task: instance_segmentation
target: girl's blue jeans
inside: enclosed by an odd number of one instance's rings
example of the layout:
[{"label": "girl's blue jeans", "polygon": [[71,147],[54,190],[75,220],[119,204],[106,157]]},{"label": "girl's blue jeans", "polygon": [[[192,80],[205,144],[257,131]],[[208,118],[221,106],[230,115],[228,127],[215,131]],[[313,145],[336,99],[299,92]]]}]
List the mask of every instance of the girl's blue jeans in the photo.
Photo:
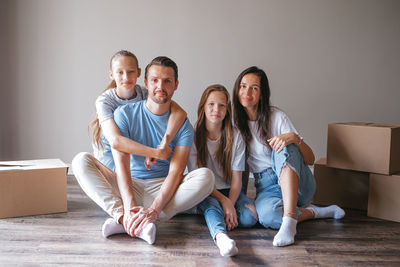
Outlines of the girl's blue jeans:
[{"label": "girl's blue jeans", "polygon": [[283,205],[282,194],[279,182],[279,178],[282,168],[287,164],[291,169],[295,171],[299,178],[298,191],[298,199],[296,211],[297,217],[299,212],[299,208],[309,203],[314,195],[316,188],[316,184],[315,179],[310,169],[304,162],[302,155],[296,145],[290,144],[279,153],[272,152],[272,162],[273,166],[259,173],[253,173],[255,179],[256,195],[255,204],[259,219],[260,224],[267,228],[278,229],[280,228],[282,222],[283,210]]},{"label": "girl's blue jeans", "polygon": [[[200,203],[197,207],[199,213],[204,215],[205,219],[211,235],[214,240],[216,235],[220,232],[227,233],[226,226],[224,219],[224,212],[222,207],[220,203],[215,197],[209,196]],[[236,209],[239,227],[250,227],[254,226],[257,222],[257,218],[250,210],[246,205],[250,205],[254,206],[253,200],[251,200],[241,191],[239,196],[235,204],[235,209]],[[230,189],[223,189],[218,191],[222,192],[221,193],[228,197]]]}]

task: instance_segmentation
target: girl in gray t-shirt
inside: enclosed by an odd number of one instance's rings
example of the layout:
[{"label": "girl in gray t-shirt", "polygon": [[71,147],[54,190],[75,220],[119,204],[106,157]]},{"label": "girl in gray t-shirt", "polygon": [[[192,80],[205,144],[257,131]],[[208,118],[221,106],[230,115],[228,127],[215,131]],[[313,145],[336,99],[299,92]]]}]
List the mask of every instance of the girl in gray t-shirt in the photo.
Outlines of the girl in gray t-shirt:
[{"label": "girl in gray t-shirt", "polygon": [[[116,108],[122,105],[127,105],[147,99],[147,90],[136,84],[137,79],[141,73],[136,56],[132,53],[125,50],[121,50],[114,54],[110,63],[110,77],[112,81],[107,88],[96,100],[96,117],[89,125],[93,132],[93,145],[95,158],[88,153],[83,152],[76,155],[72,162],[74,173],[78,181],[85,193],[109,214],[112,218],[107,219],[102,228],[103,236],[107,237],[111,235],[126,232],[122,224],[123,212],[120,208],[110,209],[117,204],[114,199],[108,198],[99,193],[98,187],[101,182],[92,179],[98,175],[104,177],[112,183],[116,182],[114,173],[115,167],[113,157],[111,152],[111,148],[122,152],[144,156],[146,157],[145,165],[148,169],[158,159],[164,160],[170,157],[171,151],[169,144],[186,119],[186,112],[179,107],[175,102],[172,102],[171,109],[171,113],[166,131],[160,145],[156,148],[149,147],[122,136],[114,121],[114,112]],[[151,244],[154,242],[155,234],[155,225],[151,223],[141,230],[139,237]],[[93,176],[93,171],[97,174]]]},{"label": "girl in gray t-shirt", "polygon": [[94,154],[96,158],[113,171],[115,169],[114,162],[111,151],[111,147],[122,152],[139,155],[147,157],[145,163],[148,168],[157,159],[164,160],[170,156],[171,151],[169,144],[183,123],[186,118],[186,112],[182,109],[174,101],[171,107],[171,115],[167,129],[161,144],[156,148],[147,147],[127,138],[121,136],[120,132],[113,119],[115,109],[119,106],[134,103],[146,99],[148,94],[147,89],[136,84],[137,79],[141,73],[136,56],[128,51],[122,50],[113,55],[110,64],[111,69],[109,75],[112,80],[107,88],[97,99],[95,104],[97,116],[89,125],[92,129]]}]

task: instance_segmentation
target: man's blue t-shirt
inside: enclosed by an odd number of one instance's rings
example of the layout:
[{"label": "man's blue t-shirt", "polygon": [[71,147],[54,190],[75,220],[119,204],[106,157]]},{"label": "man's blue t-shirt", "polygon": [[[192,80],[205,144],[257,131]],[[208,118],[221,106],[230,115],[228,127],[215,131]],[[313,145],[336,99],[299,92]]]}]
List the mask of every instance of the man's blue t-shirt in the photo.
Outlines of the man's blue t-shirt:
[{"label": "man's blue t-shirt", "polygon": [[[114,113],[114,120],[120,131],[122,136],[127,137],[141,144],[155,148],[159,145],[165,133],[170,115],[170,111],[165,114],[159,116],[154,114],[149,111],[145,104],[147,100],[143,100],[136,103],[128,104],[117,108]],[[130,168],[132,177],[145,179],[166,177],[168,175],[170,162],[175,146],[186,146],[191,147],[193,140],[193,128],[188,119],[187,118],[170,144],[172,151],[171,156],[166,160],[157,160],[156,164],[150,166],[150,170],[147,170],[144,164],[145,157],[131,154],[130,159]]]}]

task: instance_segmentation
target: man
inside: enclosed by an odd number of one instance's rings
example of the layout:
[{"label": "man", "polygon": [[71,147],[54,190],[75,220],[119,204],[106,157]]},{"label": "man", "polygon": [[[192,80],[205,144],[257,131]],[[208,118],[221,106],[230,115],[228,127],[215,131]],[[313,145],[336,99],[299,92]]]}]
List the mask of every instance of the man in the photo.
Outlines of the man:
[{"label": "man", "polygon": [[[199,203],[212,192],[214,185],[214,175],[209,169],[202,168],[189,173],[183,178],[184,172],[193,140],[193,129],[187,119],[170,144],[173,150],[171,158],[164,160],[159,160],[148,169],[143,163],[145,159],[141,156],[129,154],[113,150],[118,188],[123,204],[123,217],[119,218],[118,222],[123,224],[125,232],[134,237],[138,235],[150,243],[154,242],[155,234],[155,226],[153,222],[158,219],[168,219],[180,212],[187,210]],[[166,129],[170,113],[171,99],[178,86],[178,71],[175,62],[166,57],[157,57],[145,68],[145,85],[148,90],[148,99],[131,105],[120,106],[114,113],[114,119],[122,135],[142,144],[155,148],[161,141]]]}]

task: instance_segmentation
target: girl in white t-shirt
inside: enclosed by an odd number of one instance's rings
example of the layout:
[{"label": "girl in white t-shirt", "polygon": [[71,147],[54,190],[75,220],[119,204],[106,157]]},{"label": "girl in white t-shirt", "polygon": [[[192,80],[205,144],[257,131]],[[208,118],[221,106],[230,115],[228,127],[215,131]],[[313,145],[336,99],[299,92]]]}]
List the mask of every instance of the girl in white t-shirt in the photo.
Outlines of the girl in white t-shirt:
[{"label": "girl in white t-shirt", "polygon": [[310,205],[305,207],[311,200],[315,192],[316,184],[312,173],[307,165],[313,165],[315,158],[311,149],[303,140],[285,113],[277,108],[271,107],[270,102],[270,90],[267,77],[263,70],[253,66],[243,71],[236,80],[233,93],[234,120],[245,142],[248,166],[255,178],[256,194],[255,204],[260,223],[264,226],[279,230],[273,241],[273,246],[285,246],[294,243],[297,223],[308,219],[333,217],[334,218],[342,218],[345,214],[343,210],[335,205],[322,208]]},{"label": "girl in white t-shirt", "polygon": [[227,230],[232,230],[238,226],[247,227],[253,227],[257,222],[257,217],[255,208],[253,202],[242,192],[242,173],[245,167],[245,149],[243,141],[238,131],[233,129],[231,115],[232,117],[230,98],[228,91],[221,85],[216,84],[208,87],[204,92],[201,98],[198,108],[198,118],[195,128],[195,139],[190,154],[188,165],[189,171],[202,167],[207,167],[212,170],[215,176],[215,188],[209,197],[207,198],[197,206],[198,213],[204,214],[206,222],[212,237],[219,249],[222,256],[232,256],[238,253],[235,241],[229,238],[227,234]]},{"label": "girl in white t-shirt", "polygon": [[[94,156],[86,152],[82,152],[76,155],[72,162],[72,166],[74,174],[80,185],[87,195],[112,217],[106,220],[102,227],[103,236],[107,237],[113,234],[124,233],[125,231],[122,224],[123,214],[121,199],[112,199],[106,196],[110,194],[103,194],[108,190],[112,190],[109,185],[116,187],[115,167],[112,153],[112,149],[131,154],[141,155],[146,157],[144,164],[149,168],[158,159],[165,160],[170,156],[171,152],[169,144],[174,137],[186,118],[186,112],[173,101],[171,107],[171,113],[166,132],[160,145],[156,148],[145,146],[121,135],[119,130],[114,121],[114,112],[117,107],[123,105],[138,102],[147,98],[147,89],[136,84],[136,82],[141,73],[138,63],[137,57],[132,53],[123,49],[113,55],[110,62],[110,70],[109,74],[111,82],[104,92],[96,99],[96,118],[89,124],[89,128],[92,128],[93,140]],[[149,224],[142,232],[139,236],[149,243],[153,243],[155,235],[155,228],[154,224]]]}]

